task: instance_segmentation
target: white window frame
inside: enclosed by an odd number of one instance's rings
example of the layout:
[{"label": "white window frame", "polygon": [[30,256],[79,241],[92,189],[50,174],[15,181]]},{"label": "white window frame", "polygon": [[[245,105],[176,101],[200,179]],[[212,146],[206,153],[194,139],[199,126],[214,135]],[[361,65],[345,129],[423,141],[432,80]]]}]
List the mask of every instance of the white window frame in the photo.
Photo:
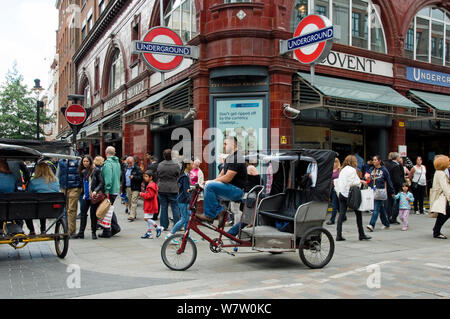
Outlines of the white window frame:
[{"label": "white window frame", "polygon": [[[191,40],[193,36],[192,32],[193,26],[192,24],[195,23],[195,16],[193,20],[192,17],[195,13],[193,9],[195,5],[194,0],[170,0],[173,2],[180,2],[176,5],[178,6],[173,5],[168,13],[164,13],[164,17],[163,21],[166,21],[170,16],[174,14],[175,11],[179,8],[180,8],[179,13],[179,20],[180,26],[178,30],[173,30],[176,32],[180,35],[181,39],[182,38],[183,24],[182,17],[183,19],[182,8],[183,4],[188,1],[190,2],[189,9],[189,26],[188,30],[184,30],[189,32],[189,41]],[[198,28],[196,28],[197,32]],[[245,1],[248,2],[250,1]]]}]

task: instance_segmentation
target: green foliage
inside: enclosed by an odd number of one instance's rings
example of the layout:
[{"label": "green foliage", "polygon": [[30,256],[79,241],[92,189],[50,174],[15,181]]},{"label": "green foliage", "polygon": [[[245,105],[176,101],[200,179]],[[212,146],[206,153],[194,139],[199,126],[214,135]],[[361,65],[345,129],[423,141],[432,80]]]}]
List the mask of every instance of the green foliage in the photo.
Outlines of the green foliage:
[{"label": "green foliage", "polygon": [[[0,87],[0,138],[19,139],[36,139],[36,125],[37,99],[32,97],[33,93],[27,86],[23,84],[23,76],[19,74],[15,64],[13,70],[9,70],[5,78],[5,82]],[[44,137],[42,125],[50,123],[52,121],[41,108],[40,110],[41,137]]]}]

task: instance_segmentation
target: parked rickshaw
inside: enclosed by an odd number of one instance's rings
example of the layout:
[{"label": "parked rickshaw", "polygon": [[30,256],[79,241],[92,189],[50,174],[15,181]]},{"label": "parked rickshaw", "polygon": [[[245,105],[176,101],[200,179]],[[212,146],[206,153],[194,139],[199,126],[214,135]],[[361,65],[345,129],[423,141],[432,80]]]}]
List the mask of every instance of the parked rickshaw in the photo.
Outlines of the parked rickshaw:
[{"label": "parked rickshaw", "polygon": [[[0,244],[7,244],[16,249],[24,248],[28,243],[50,241],[54,241],[55,245],[56,253],[59,258],[64,258],[68,252],[69,242],[69,238],[67,222],[64,212],[66,201],[64,193],[43,193],[13,192],[15,193],[0,194],[0,223],[2,230],[0,237]],[[55,158],[71,160],[80,159],[79,157],[64,154],[46,153],[42,153],[35,149],[21,145],[5,144],[0,143],[0,159],[10,160],[31,161],[37,162],[43,160]],[[27,219],[54,219],[50,226],[42,233],[38,235],[26,235],[22,229],[23,221]],[[50,230],[54,228],[53,232]]]},{"label": "parked rickshaw", "polygon": [[[264,194],[265,186],[256,186],[246,194],[244,201],[240,223],[248,227],[240,228],[238,236],[229,235],[225,230],[201,221],[195,215],[197,208],[197,199],[202,190],[198,184],[192,191],[192,196],[190,205],[191,217],[187,228],[184,234],[177,234],[167,239],[162,245],[161,254],[164,264],[172,270],[181,271],[189,269],[195,262],[197,255],[197,246],[189,236],[189,232],[193,231],[210,243],[210,250],[214,253],[225,252],[231,255],[238,253],[240,248],[246,247],[259,252],[268,252],[274,254],[299,251],[300,258],[305,265],[313,269],[325,267],[333,257],[335,245],[333,237],[328,230],[322,227],[325,220],[328,209],[332,172],[336,153],[328,150],[301,150],[280,152],[274,155],[256,155],[260,163],[266,168],[270,164],[273,171],[273,181],[270,194]],[[211,238],[200,230],[200,226],[218,232],[218,238]],[[229,203],[226,218],[229,216],[231,203]]]}]

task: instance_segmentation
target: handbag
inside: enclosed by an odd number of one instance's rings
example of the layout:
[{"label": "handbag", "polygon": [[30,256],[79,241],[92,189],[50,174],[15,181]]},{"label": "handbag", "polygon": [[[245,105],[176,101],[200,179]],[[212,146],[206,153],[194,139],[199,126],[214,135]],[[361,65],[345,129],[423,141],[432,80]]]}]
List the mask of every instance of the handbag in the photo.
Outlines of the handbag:
[{"label": "handbag", "polygon": [[375,200],[387,200],[387,192],[386,187],[384,188],[379,188],[381,189],[376,188],[376,177],[375,170],[377,169],[374,169],[373,174],[374,177],[373,180],[374,181],[373,184],[375,188],[375,192],[374,197]]},{"label": "handbag", "polygon": [[352,186],[349,191],[348,201],[347,204],[351,209],[358,210],[358,209],[361,204],[362,199],[361,196],[361,191],[359,186]]},{"label": "handbag", "polygon": [[109,210],[111,206],[109,199],[105,198],[100,204],[97,209],[96,212],[96,214],[97,218],[102,219],[105,217]]},{"label": "handbag", "polygon": [[91,198],[90,200],[91,204],[97,204],[102,202],[106,197],[106,195],[101,191],[99,191],[95,196],[91,194]]}]

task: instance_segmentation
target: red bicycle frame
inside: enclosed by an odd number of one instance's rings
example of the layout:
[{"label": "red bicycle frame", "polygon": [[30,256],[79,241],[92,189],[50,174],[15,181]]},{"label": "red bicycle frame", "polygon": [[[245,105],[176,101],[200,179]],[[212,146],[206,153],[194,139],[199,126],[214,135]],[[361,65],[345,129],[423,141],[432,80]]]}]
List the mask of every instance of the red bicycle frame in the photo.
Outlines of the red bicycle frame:
[{"label": "red bicycle frame", "polygon": [[[192,230],[202,237],[203,239],[208,241],[212,246],[217,247],[224,248],[247,247],[252,247],[252,241],[245,241],[238,238],[225,232],[224,228],[229,214],[228,209],[227,211],[222,228],[219,228],[215,226],[206,224],[200,220],[196,217],[197,205],[197,201],[199,196],[202,189],[199,185],[196,185],[192,195],[191,201],[189,207],[191,214],[187,229],[186,230],[180,248],[177,252],[179,254],[183,253],[185,249],[188,236],[190,231]],[[199,229],[199,225],[205,227],[215,231],[219,233],[219,237],[216,241],[204,233]],[[235,242],[236,244],[225,245],[221,245],[223,236]]]}]

